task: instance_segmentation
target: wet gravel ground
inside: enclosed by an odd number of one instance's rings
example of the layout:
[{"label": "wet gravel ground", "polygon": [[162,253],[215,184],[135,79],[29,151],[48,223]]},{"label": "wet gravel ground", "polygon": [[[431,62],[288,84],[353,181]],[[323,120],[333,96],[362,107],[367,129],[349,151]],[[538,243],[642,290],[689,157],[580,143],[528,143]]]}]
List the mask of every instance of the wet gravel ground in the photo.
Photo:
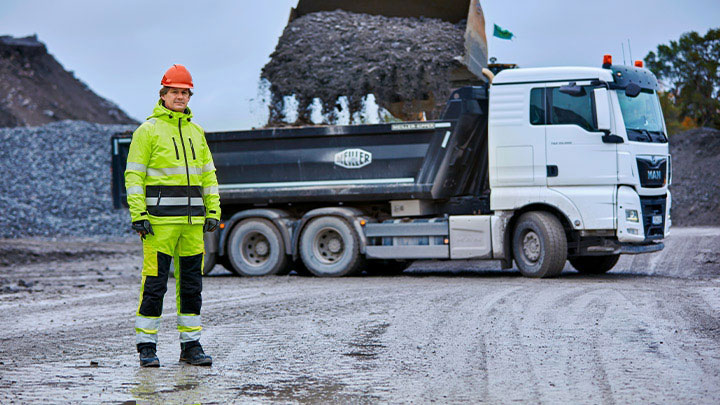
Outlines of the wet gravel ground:
[{"label": "wet gravel ground", "polygon": [[44,245],[47,255],[0,269],[2,285],[16,290],[0,293],[0,310],[6,319],[0,341],[0,403],[192,403],[215,404],[257,402],[450,403],[719,403],[720,391],[720,228],[675,228],[663,253],[624,258],[611,273],[603,276],[581,276],[568,267],[560,278],[549,280],[525,279],[514,271],[500,271],[494,262],[418,262],[401,276],[324,279],[291,275],[262,278],[236,278],[220,267],[205,279],[203,344],[216,363],[209,369],[178,364],[179,347],[174,322],[173,279],[169,282],[159,346],[160,369],[139,369],[134,348],[133,320],[139,282],[140,246],[137,240],[87,241],[0,240],[0,252],[11,258],[22,250],[39,252]]}]

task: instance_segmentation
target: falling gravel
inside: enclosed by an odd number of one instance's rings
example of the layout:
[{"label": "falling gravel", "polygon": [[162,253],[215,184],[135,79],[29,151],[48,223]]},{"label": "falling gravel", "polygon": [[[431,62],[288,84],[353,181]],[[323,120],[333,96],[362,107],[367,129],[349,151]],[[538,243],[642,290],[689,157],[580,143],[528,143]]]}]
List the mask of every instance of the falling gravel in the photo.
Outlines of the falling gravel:
[{"label": "falling gravel", "polygon": [[261,77],[270,80],[274,103],[272,115],[278,116],[283,96],[295,95],[299,102],[301,120],[309,121],[307,109],[315,97],[325,104],[325,112],[331,112],[340,96],[347,96],[350,102],[350,109],[355,112],[360,108],[361,98],[373,93],[381,106],[395,113],[410,114],[419,112],[410,101],[421,100],[444,104],[450,90],[449,73],[455,63],[454,58],[463,55],[465,22],[454,24],[433,18],[407,18],[378,16],[335,10],[337,11],[312,13],[294,20],[286,27],[268,64],[263,69]]},{"label": "falling gravel", "polygon": [[48,237],[75,236],[82,237],[131,235],[129,224],[130,218],[126,209],[114,209],[112,205],[110,136],[115,133],[134,130],[135,126],[95,124],[81,121],[63,121],[38,127],[0,128],[0,171],[2,178],[0,185],[0,206],[3,212],[0,218],[0,238],[14,238],[31,236]]}]

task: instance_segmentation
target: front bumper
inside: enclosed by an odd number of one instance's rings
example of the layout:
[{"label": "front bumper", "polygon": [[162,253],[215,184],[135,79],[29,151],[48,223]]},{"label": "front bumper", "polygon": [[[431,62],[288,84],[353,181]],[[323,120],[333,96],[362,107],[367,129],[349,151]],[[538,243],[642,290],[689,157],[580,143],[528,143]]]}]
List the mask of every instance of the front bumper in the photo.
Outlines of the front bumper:
[{"label": "front bumper", "polygon": [[656,252],[664,249],[664,243],[660,242],[653,242],[655,243],[643,244],[629,244],[621,243],[619,247],[619,254],[640,254]]}]

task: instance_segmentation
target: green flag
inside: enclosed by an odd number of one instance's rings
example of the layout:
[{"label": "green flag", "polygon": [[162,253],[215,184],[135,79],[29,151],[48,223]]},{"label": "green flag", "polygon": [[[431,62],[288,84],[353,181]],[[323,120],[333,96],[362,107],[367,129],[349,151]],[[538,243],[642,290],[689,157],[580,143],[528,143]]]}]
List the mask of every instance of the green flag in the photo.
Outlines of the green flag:
[{"label": "green flag", "polygon": [[511,32],[502,28],[496,24],[494,24],[494,31],[493,35],[496,37],[503,39],[510,40],[514,37],[514,34]]}]

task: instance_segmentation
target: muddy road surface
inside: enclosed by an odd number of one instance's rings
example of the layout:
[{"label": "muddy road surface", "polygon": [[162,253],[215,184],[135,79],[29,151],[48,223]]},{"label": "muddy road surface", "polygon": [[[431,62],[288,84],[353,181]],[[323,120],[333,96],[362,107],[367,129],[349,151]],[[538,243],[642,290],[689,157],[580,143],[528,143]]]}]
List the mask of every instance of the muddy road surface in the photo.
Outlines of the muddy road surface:
[{"label": "muddy road surface", "polygon": [[568,267],[560,278],[548,280],[525,279],[514,271],[501,271],[495,262],[418,262],[400,276],[323,279],[292,275],[261,278],[238,278],[219,268],[204,280],[203,345],[216,363],[209,369],[178,364],[179,346],[175,328],[174,279],[169,282],[158,353],[162,368],[140,369],[134,347],[134,318],[139,284],[140,246],[136,240],[111,242],[18,240],[0,240],[0,308],[4,325],[0,337],[0,403],[215,403],[496,403],[719,403],[720,395],[720,228],[674,229],[665,251],[649,256],[624,258],[612,272],[603,276],[581,276]]}]

